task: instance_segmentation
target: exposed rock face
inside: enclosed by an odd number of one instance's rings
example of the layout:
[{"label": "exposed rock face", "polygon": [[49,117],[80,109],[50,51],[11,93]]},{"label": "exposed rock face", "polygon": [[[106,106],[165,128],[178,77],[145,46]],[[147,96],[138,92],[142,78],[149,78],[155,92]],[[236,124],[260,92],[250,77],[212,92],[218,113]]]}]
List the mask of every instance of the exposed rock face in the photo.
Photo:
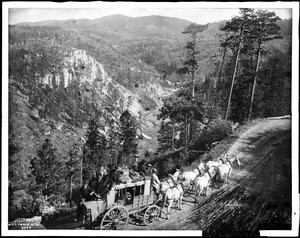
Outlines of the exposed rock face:
[{"label": "exposed rock face", "polygon": [[[139,153],[144,154],[145,151],[154,151],[157,146],[157,132],[160,125],[157,119],[158,110],[162,105],[162,98],[171,94],[175,88],[167,88],[162,86],[159,80],[158,75],[148,72],[147,76],[147,80],[142,80],[131,89],[126,88],[111,78],[105,70],[105,66],[95,60],[83,50],[75,50],[75,48],[65,60],[65,66],[60,75],[56,75],[54,82],[50,75],[44,78],[43,82],[51,87],[55,85],[63,85],[64,88],[68,88],[72,84],[76,83],[81,90],[81,95],[93,101],[102,111],[104,116],[101,121],[104,123],[105,130],[101,133],[106,133],[109,127],[107,122],[110,120],[119,121],[120,115],[124,110],[128,110],[136,119],[139,124],[138,132],[139,142]],[[135,67],[128,67],[132,71],[140,71]]]}]

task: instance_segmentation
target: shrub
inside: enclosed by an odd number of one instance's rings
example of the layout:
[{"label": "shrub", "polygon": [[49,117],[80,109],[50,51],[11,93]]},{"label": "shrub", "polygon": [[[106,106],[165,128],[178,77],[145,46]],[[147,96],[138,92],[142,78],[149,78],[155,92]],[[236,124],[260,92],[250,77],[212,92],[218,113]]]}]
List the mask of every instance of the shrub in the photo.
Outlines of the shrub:
[{"label": "shrub", "polygon": [[12,221],[18,218],[26,218],[31,217],[38,214],[38,203],[35,202],[32,196],[26,193],[26,191],[22,190],[18,190],[13,193],[13,195],[11,203],[9,207],[9,220]]},{"label": "shrub", "polygon": [[219,119],[215,119],[209,126],[207,126],[203,129],[199,138],[195,143],[193,147],[197,150],[207,150],[207,146],[209,146],[214,142],[219,141],[223,139],[231,133],[231,123],[227,121]]},{"label": "shrub", "polygon": [[153,164],[157,164],[156,167],[158,170],[158,175],[161,179],[162,178],[166,177],[169,173],[173,174],[175,172],[176,168],[180,167],[184,164],[183,163],[182,157],[179,151],[168,151],[163,154],[162,154],[153,161]]}]

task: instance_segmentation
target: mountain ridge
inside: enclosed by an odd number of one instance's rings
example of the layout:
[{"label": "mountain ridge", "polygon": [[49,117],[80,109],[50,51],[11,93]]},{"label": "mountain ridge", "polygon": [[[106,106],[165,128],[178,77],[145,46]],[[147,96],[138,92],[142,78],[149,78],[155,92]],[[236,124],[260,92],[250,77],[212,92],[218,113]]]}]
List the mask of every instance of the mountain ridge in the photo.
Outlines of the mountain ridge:
[{"label": "mountain ridge", "polygon": [[150,15],[146,16],[132,17],[121,14],[112,14],[114,15],[109,15],[98,18],[93,19],[89,19],[85,18],[76,19],[70,18],[72,19],[56,20],[48,20],[32,22],[21,22],[14,24],[10,24],[19,26],[24,25],[31,25],[31,26],[35,25],[50,24],[57,23],[61,22],[61,23],[73,21],[79,21],[79,22],[83,21],[90,22],[94,22],[112,20],[125,20],[123,19],[130,20],[141,20],[139,19],[147,20],[164,19],[180,21],[184,22],[188,24],[192,23],[193,22],[183,19],[174,17],[170,17],[157,15]]}]

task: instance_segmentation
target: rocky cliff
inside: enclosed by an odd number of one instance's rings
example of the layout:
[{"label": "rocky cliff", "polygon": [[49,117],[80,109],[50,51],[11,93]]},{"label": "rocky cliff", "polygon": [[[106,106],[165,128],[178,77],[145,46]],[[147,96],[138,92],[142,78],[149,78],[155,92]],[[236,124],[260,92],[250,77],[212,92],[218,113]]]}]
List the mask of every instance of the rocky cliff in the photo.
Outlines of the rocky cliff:
[{"label": "rocky cliff", "polygon": [[[175,90],[172,85],[161,81],[158,74],[154,74],[149,72],[142,72],[138,67],[128,66],[126,70],[132,75],[137,75],[143,73],[143,78],[137,79],[130,83],[134,86],[128,89],[112,78],[105,70],[105,66],[91,57],[83,50],[73,49],[69,55],[64,61],[64,68],[54,77],[50,74],[43,79],[43,84],[54,88],[56,84],[63,86],[65,90],[72,90],[72,86],[76,85],[78,92],[76,96],[80,95],[81,101],[91,101],[101,112],[101,116],[102,128],[101,133],[106,135],[113,120],[117,125],[122,111],[128,110],[131,115],[135,117],[138,123],[138,134],[139,142],[138,149],[140,154],[144,154],[146,151],[151,152],[155,151],[157,147],[157,132],[160,125],[157,119],[158,110],[162,105],[162,98],[169,95]],[[80,125],[82,129],[87,129],[87,120]],[[68,121],[59,121],[61,128]],[[130,80],[130,77],[124,80]]]}]

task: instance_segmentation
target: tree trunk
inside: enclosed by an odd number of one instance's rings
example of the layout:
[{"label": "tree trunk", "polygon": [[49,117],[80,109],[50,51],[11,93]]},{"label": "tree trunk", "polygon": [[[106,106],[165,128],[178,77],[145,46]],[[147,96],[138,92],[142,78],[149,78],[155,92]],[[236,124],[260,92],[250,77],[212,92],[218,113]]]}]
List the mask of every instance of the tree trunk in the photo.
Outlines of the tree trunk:
[{"label": "tree trunk", "polygon": [[185,115],[185,163],[187,163],[187,159],[188,147],[188,122],[187,113],[186,111],[184,117]]},{"label": "tree trunk", "polygon": [[255,76],[253,82],[251,96],[249,112],[248,116],[248,120],[252,119],[251,118],[252,111],[254,98],[255,89],[257,81],[257,77],[259,66],[260,57],[261,49],[261,44],[259,44],[257,56],[256,63],[256,67]]},{"label": "tree trunk", "polygon": [[172,132],[171,147],[173,151],[175,147],[174,144],[175,130],[175,124],[173,121],[172,126]]},{"label": "tree trunk", "polygon": [[74,122],[73,121],[74,125],[74,129],[76,126],[76,120],[75,115],[76,115],[75,100],[76,90],[74,84],[73,87],[73,114],[74,120],[73,118]]},{"label": "tree trunk", "polygon": [[239,41],[237,52],[235,60],[235,65],[233,74],[232,78],[230,91],[228,99],[226,108],[224,118],[224,120],[227,120],[228,116],[228,113],[230,105],[232,93],[235,79],[237,68],[239,57],[241,45],[242,38],[243,32],[242,28],[241,31]]},{"label": "tree trunk", "polygon": [[82,182],[83,168],[83,156],[82,158],[83,154],[80,158],[80,188],[82,186]]},{"label": "tree trunk", "polygon": [[[217,82],[219,86],[220,84],[221,78],[223,70],[224,62],[225,62],[225,58],[227,51],[227,47],[225,47],[223,53],[223,55],[221,65],[219,71],[218,77],[218,81]],[[220,93],[222,96],[224,89],[224,84],[222,81]]]},{"label": "tree trunk", "polygon": [[194,65],[195,59],[195,51],[196,39],[194,39],[194,43],[193,54],[193,58],[192,73],[192,86],[191,84],[192,90],[192,103],[194,100],[194,83],[195,67],[195,63]]},{"label": "tree trunk", "polygon": [[191,118],[188,123],[188,133],[189,141],[191,144],[193,136],[193,135],[192,131],[193,133],[193,123]]},{"label": "tree trunk", "polygon": [[[193,105],[194,103],[195,93],[194,86],[195,70],[195,63],[194,65],[195,59],[195,48],[193,49],[193,53],[192,55],[193,59],[192,72],[191,70],[192,76],[191,84],[192,100]],[[187,121],[187,137],[188,135],[191,139],[193,135],[193,133],[191,125],[191,121],[189,124]],[[194,117],[194,113],[192,110],[191,115],[191,120]],[[194,48],[196,44],[196,39],[194,39]]]},{"label": "tree trunk", "polygon": [[73,175],[71,175],[70,180],[70,207],[72,207],[72,179]]}]

